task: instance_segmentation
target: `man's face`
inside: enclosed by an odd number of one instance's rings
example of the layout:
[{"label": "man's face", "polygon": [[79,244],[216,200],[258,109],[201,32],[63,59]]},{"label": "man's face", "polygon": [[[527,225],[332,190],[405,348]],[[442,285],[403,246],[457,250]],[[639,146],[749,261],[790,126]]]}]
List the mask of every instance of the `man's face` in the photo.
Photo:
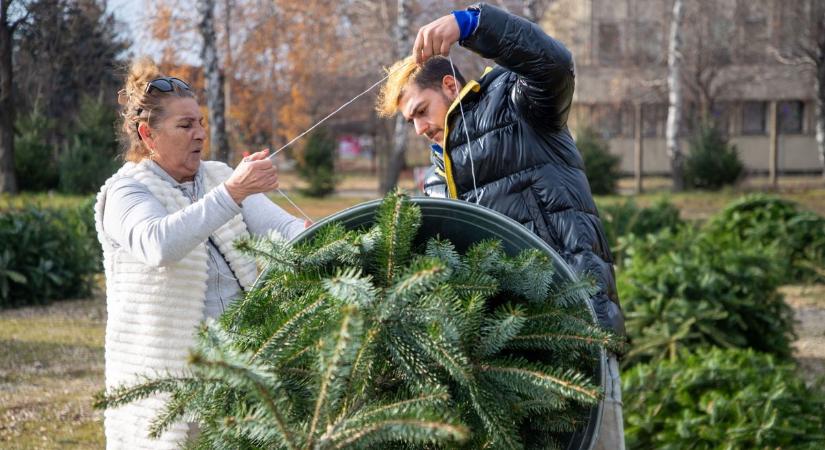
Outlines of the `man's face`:
[{"label": "man's face", "polygon": [[450,105],[456,97],[456,84],[452,76],[445,76],[440,89],[422,88],[412,81],[405,86],[399,104],[399,110],[407,121],[414,126],[416,134],[425,136],[435,144],[443,145],[445,118]]}]

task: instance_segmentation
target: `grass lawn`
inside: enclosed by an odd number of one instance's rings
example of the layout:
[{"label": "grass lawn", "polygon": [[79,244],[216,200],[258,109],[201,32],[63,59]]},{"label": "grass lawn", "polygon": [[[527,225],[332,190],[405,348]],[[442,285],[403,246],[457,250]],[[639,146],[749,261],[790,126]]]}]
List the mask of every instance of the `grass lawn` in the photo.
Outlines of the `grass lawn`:
[{"label": "grass lawn", "polygon": [[58,302],[45,307],[30,307],[0,312],[0,449],[90,449],[103,447],[102,414],[91,407],[92,395],[103,387],[103,350],[105,319],[105,301],[101,295],[92,299]]}]

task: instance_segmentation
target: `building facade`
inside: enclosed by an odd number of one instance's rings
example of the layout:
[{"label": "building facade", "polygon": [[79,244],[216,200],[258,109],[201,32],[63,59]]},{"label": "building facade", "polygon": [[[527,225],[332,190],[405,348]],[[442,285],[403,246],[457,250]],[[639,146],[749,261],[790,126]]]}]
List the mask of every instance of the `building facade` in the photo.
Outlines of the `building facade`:
[{"label": "building facade", "polygon": [[[713,123],[736,145],[748,172],[767,172],[771,163],[771,144],[775,143],[779,173],[822,172],[814,135],[815,113],[815,73],[813,67],[800,64],[792,57],[808,31],[815,29],[811,11],[822,0],[685,0],[683,31],[683,73],[684,117],[680,131],[682,152],[687,152],[689,136],[703,123]],[[569,46],[576,61],[576,92],[569,122],[572,132],[590,126],[608,141],[612,152],[621,156],[621,168],[624,173],[666,174],[671,170],[665,143],[665,125],[667,114],[667,52],[673,1],[653,0],[554,0],[544,16],[540,26]]]}]

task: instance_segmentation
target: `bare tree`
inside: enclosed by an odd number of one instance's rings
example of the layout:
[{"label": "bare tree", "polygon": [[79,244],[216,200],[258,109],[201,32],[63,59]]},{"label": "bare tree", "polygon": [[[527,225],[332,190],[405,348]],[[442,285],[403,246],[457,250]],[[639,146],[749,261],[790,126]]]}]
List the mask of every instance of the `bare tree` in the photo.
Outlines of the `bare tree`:
[{"label": "bare tree", "polygon": [[683,106],[682,101],[681,82],[682,44],[682,22],[683,0],[674,0],[671,22],[668,52],[668,73],[667,77],[669,96],[666,130],[666,136],[667,152],[670,159],[673,185],[674,190],[679,191],[684,190],[684,173],[683,169],[684,159],[678,141],[678,135]]},{"label": "bare tree", "polygon": [[199,0],[197,4],[199,15],[199,28],[203,41],[201,56],[203,61],[205,80],[205,92],[209,114],[210,151],[213,159],[225,162],[229,162],[229,148],[226,130],[225,114],[224,77],[219,65],[216,41],[216,32],[214,24],[214,0]]},{"label": "bare tree", "polygon": [[553,2],[553,0],[524,0],[523,2],[522,16],[533,23],[539,23],[547,10]]},{"label": "bare tree", "polygon": [[0,193],[16,193],[18,189],[14,164],[14,133],[15,105],[12,97],[13,81],[13,37],[17,29],[28,17],[28,10],[17,20],[12,20],[10,16],[11,6],[14,0],[0,0]]},{"label": "bare tree", "polygon": [[784,34],[789,38],[783,48],[769,48],[770,52],[781,62],[788,65],[805,66],[812,68],[815,72],[813,89],[815,93],[815,137],[819,158],[822,168],[822,175],[825,180],[825,4],[819,0],[804,0],[793,2],[784,6],[792,8],[786,18],[788,24]]},{"label": "bare tree", "polygon": [[[387,169],[381,181],[380,192],[385,193],[393,189],[397,184],[400,173],[404,165],[407,146],[407,125],[403,116],[399,114],[396,116],[393,136],[392,149],[390,156],[387,162]],[[396,16],[396,22],[394,27],[395,45],[395,55],[398,59],[402,57],[411,50],[409,10],[409,4],[408,0],[398,0]]]}]

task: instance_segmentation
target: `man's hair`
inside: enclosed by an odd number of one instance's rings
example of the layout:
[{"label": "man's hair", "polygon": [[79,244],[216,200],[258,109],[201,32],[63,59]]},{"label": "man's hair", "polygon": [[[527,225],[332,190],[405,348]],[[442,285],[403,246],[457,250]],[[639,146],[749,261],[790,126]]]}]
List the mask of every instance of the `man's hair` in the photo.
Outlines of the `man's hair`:
[{"label": "man's hair", "polygon": [[[398,104],[403,93],[404,88],[409,82],[413,82],[421,89],[429,88],[439,90],[445,75],[453,75],[453,70],[449,59],[441,56],[432,57],[421,65],[417,64],[414,56],[409,56],[394,63],[387,71],[389,77],[379,92],[376,109],[381,117],[390,117],[398,113]],[[465,80],[458,68],[455,68],[455,77],[461,85],[465,85]]]}]

